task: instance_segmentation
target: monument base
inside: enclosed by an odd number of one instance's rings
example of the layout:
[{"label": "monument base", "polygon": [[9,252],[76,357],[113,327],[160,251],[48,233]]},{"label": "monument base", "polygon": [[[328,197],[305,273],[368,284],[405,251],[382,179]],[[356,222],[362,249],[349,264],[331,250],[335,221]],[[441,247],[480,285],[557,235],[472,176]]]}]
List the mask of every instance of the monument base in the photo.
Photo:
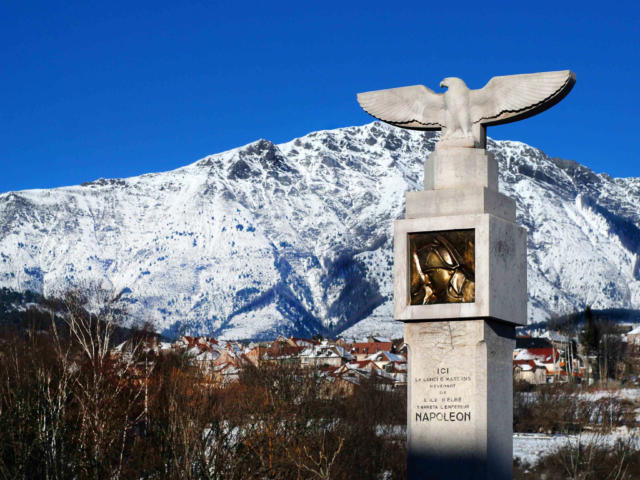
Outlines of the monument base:
[{"label": "monument base", "polygon": [[467,480],[503,480],[512,478],[512,352],[515,345],[515,326],[493,320],[476,319],[469,320],[406,322],[404,329],[405,341],[408,345],[408,401],[407,410],[408,448],[408,480]]}]

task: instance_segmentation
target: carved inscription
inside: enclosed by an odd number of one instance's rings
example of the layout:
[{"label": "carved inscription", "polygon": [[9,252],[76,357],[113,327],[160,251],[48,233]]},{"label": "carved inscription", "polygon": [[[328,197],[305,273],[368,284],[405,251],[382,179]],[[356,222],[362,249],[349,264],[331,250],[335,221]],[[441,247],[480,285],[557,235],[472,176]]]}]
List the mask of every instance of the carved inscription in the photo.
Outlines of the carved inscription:
[{"label": "carved inscription", "polygon": [[413,387],[419,394],[420,399],[415,407],[414,422],[470,422],[472,418],[471,400],[470,396],[472,377],[468,375],[455,372],[452,367],[438,367],[429,375],[416,376],[413,380]]}]

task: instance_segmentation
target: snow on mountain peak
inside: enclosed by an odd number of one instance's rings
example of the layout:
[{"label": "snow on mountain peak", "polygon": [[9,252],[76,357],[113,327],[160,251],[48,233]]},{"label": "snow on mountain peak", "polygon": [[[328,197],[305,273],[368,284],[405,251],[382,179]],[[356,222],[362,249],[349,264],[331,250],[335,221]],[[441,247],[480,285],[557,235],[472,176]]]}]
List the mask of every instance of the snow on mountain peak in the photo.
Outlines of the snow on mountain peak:
[{"label": "snow on mountain peak", "polygon": [[[402,325],[391,318],[392,220],[403,215],[405,191],[422,189],[423,164],[439,135],[411,132],[376,122],[367,125],[315,132],[279,145],[263,139],[208,157],[176,170],[122,179],[101,179],[78,186],[0,194],[0,286],[53,294],[69,286],[99,281],[123,295],[134,318],[152,321],[161,332],[176,333],[184,330],[204,332],[226,338],[260,338],[283,334],[301,336],[319,332],[357,336],[372,331],[391,336],[401,334]],[[500,164],[501,190],[518,202],[518,222],[528,229],[529,318],[538,321],[552,314],[573,312],[586,306],[640,308],[640,179],[613,179],[569,160],[553,159],[522,142],[489,140],[488,147]]]}]

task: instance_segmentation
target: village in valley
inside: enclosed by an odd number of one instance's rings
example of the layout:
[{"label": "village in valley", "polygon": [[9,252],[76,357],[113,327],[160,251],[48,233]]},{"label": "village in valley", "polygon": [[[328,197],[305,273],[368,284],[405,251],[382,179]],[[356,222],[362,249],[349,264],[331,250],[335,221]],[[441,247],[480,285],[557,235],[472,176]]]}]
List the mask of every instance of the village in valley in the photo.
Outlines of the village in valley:
[{"label": "village in valley", "polygon": [[[192,366],[208,377],[211,383],[225,385],[239,380],[241,371],[245,366],[283,365],[317,371],[319,375],[338,392],[349,394],[364,379],[373,378],[387,389],[407,388],[407,346],[402,338],[393,339],[374,334],[359,340],[339,338],[335,340],[317,335],[312,338],[302,338],[279,336],[273,341],[250,341],[220,340],[207,336],[181,336],[172,342],[164,341],[158,336],[153,335],[146,338],[144,347],[147,360],[171,353],[181,356]],[[592,332],[597,338],[588,338],[589,325],[577,330],[573,334],[543,327],[534,329],[525,328],[517,334],[513,358],[513,376],[515,384],[541,385],[548,384],[579,384],[586,387],[597,383],[612,388],[635,385],[640,373],[640,324],[628,322],[619,324],[599,323],[601,331],[606,325],[606,332]],[[131,340],[127,340],[113,349],[114,356],[126,355],[131,347]]]},{"label": "village in valley", "polygon": [[[217,340],[211,337],[182,336],[172,343],[159,341],[157,337],[153,336],[147,339],[145,347],[146,358],[153,358],[171,353],[183,356],[192,366],[197,367],[212,384],[226,385],[239,380],[241,370],[246,366],[261,367],[267,365],[281,365],[316,370],[332,389],[343,394],[353,393],[353,389],[364,379],[374,379],[387,390],[406,386],[407,365],[406,358],[406,346],[401,339],[395,340],[379,336],[371,336],[361,341],[348,342],[343,339],[331,340],[317,336],[313,338],[301,338],[278,336],[274,341],[246,342]],[[128,354],[132,346],[129,339],[117,346],[113,352],[115,356]]]}]

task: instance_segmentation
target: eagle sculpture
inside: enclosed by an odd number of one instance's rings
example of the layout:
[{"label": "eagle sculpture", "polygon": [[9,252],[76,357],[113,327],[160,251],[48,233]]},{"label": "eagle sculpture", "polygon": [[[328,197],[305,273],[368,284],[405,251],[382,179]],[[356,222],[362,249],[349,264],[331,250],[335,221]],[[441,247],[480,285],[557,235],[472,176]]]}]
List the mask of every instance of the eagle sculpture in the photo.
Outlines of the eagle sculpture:
[{"label": "eagle sculpture", "polygon": [[443,130],[442,135],[437,147],[454,147],[485,148],[486,140],[486,127],[520,120],[537,114],[555,105],[569,93],[576,81],[575,74],[569,70],[493,77],[482,89],[470,90],[461,78],[451,77],[443,79],[439,86],[448,88],[444,93],[437,93],[422,85],[418,85],[366,92],[358,94],[358,102],[364,110],[377,119],[399,127],[418,130]]}]

